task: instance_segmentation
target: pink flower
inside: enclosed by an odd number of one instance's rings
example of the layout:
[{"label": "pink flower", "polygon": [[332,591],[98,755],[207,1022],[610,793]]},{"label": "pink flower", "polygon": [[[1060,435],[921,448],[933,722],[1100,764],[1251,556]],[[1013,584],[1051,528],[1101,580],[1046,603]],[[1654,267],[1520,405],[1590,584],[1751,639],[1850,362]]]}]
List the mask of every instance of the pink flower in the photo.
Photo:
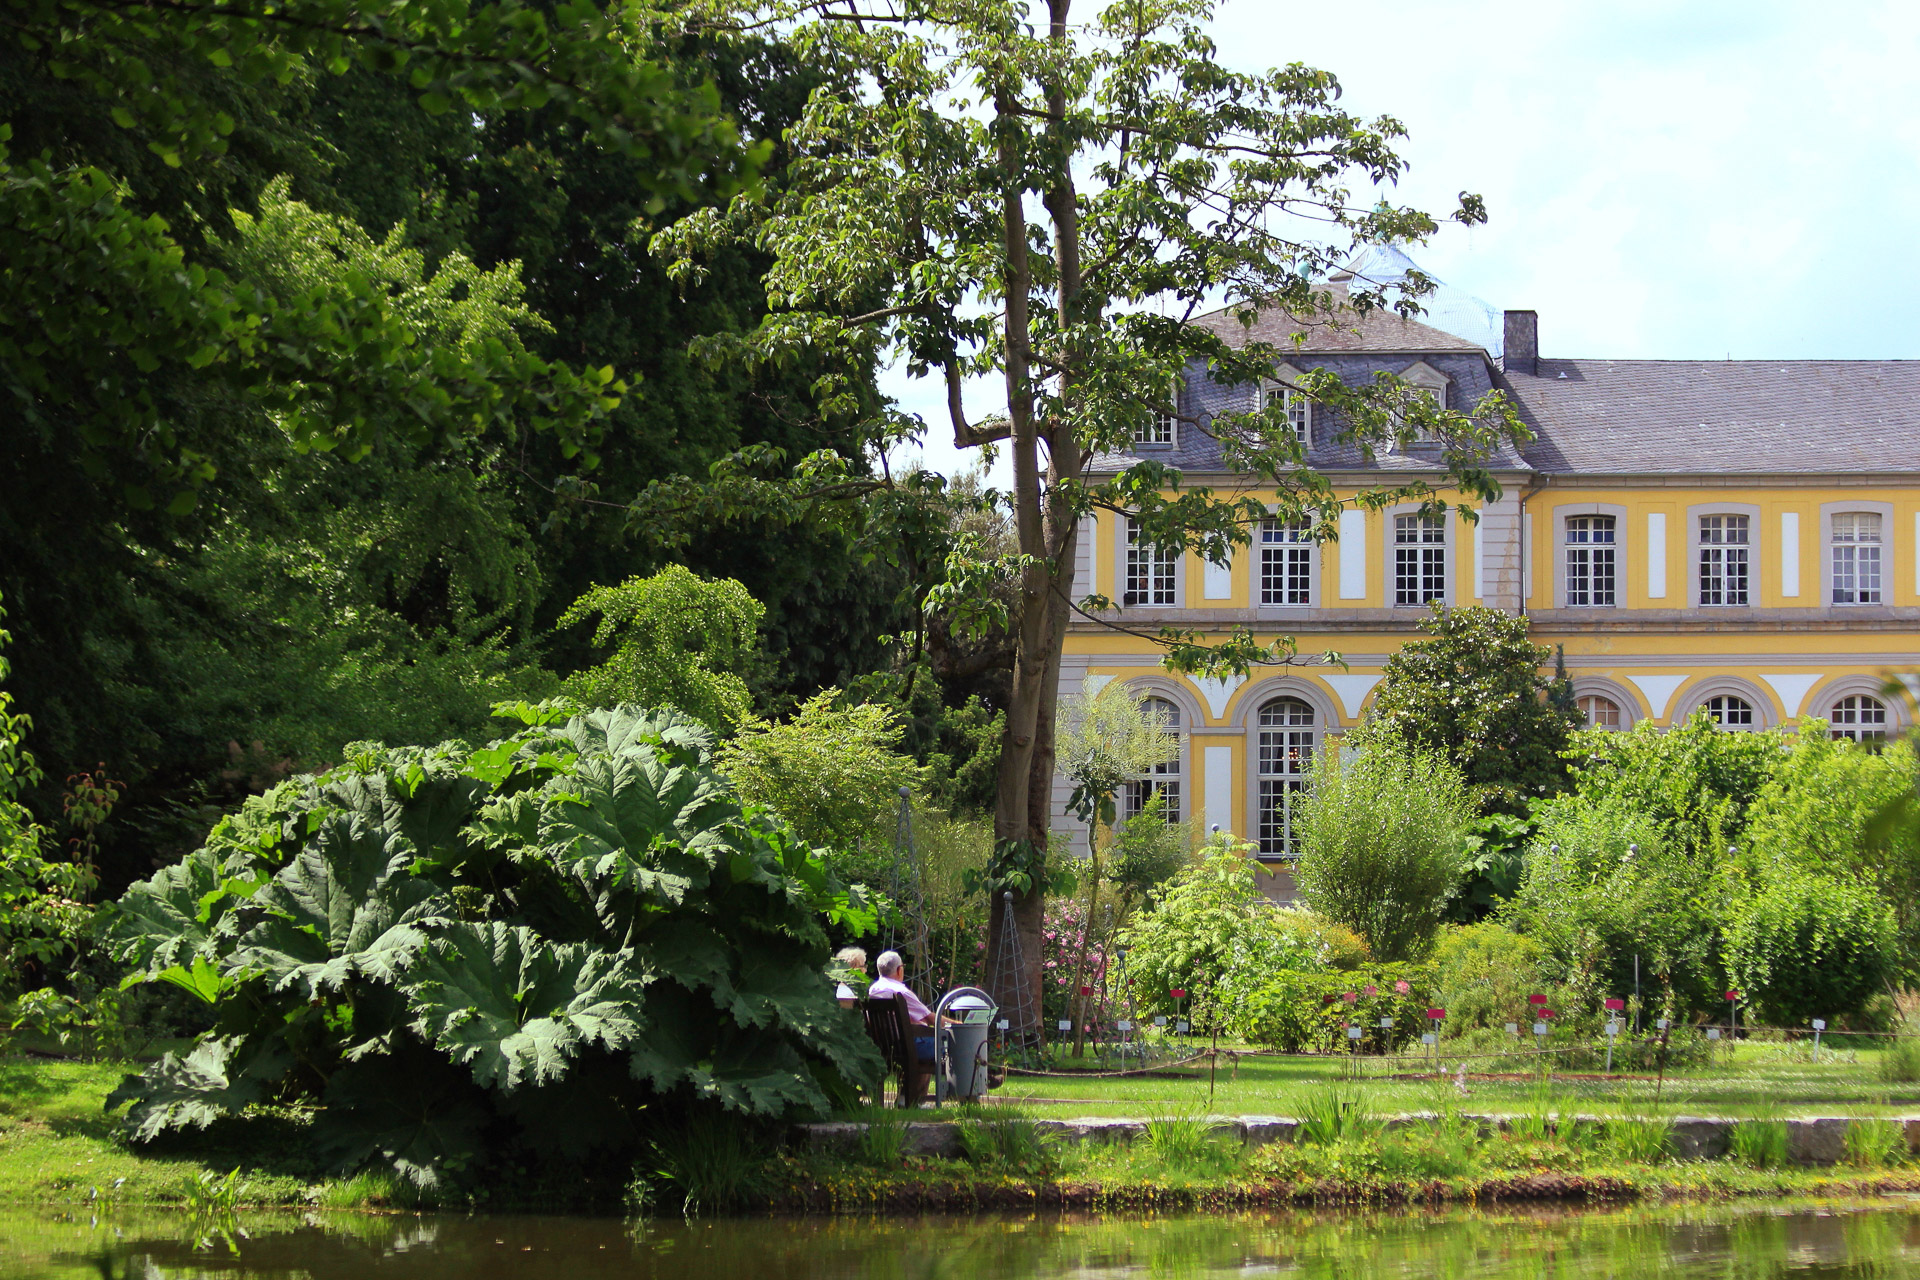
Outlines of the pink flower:
[{"label": "pink flower", "polygon": [[1377,986],[1369,984],[1364,989],[1364,994],[1370,997],[1375,996],[1379,993]]},{"label": "pink flower", "polygon": [[1397,980],[1394,984],[1395,991],[1399,994],[1404,995],[1410,993],[1410,984],[1405,980]]}]

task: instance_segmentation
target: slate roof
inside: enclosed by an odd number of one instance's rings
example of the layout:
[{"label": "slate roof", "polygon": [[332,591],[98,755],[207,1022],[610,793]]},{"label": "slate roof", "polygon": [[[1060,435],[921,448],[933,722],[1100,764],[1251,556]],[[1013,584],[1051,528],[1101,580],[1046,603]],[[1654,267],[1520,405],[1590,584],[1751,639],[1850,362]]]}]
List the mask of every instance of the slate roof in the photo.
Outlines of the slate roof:
[{"label": "slate roof", "polygon": [[[1195,317],[1192,325],[1218,333],[1229,346],[1240,347],[1256,339],[1282,349],[1296,349],[1304,354],[1344,352],[1484,352],[1479,343],[1385,310],[1348,315],[1338,325],[1318,320],[1310,327],[1281,310],[1264,311],[1250,327],[1242,324],[1236,313],[1223,309]],[[1336,284],[1327,291],[1344,299],[1346,289]],[[1306,331],[1304,345],[1294,348],[1294,335]]]},{"label": "slate roof", "polygon": [[1540,471],[1591,474],[1692,473],[1714,474],[1920,472],[1920,361],[1725,361],[1541,359],[1536,377],[1511,372],[1501,378],[1539,438],[1524,450],[1526,462]]}]

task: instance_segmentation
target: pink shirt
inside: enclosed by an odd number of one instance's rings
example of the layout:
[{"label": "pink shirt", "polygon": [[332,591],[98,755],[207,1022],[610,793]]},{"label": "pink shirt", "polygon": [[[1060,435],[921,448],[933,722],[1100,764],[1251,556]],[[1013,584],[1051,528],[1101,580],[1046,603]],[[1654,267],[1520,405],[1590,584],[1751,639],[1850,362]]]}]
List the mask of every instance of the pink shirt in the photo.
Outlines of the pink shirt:
[{"label": "pink shirt", "polygon": [[869,999],[903,996],[910,1021],[917,1024],[931,1023],[932,1011],[903,983],[894,978],[879,976],[871,983],[868,990]]}]

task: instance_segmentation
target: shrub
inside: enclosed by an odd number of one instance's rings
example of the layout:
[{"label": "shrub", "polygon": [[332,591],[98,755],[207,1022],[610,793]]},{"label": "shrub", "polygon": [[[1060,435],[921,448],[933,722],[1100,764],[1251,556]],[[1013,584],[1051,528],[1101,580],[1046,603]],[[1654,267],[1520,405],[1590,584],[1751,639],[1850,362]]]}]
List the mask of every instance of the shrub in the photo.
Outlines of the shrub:
[{"label": "shrub", "polygon": [[1849,1123],[1845,1139],[1848,1161],[1858,1166],[1870,1168],[1882,1167],[1903,1161],[1908,1153],[1904,1127],[1900,1122],[1883,1118],[1856,1118]]},{"label": "shrub", "polygon": [[[109,913],[114,948],[142,977],[181,985],[211,1005],[218,1024],[183,1057],[169,1054],[114,1092],[135,1141],[208,1123],[267,1099],[319,1103],[312,1139],[341,1173],[384,1163],[423,1187],[459,1170],[478,1171],[501,1140],[568,1163],[636,1148],[630,1117],[655,1102],[717,1118],[821,1115],[879,1076],[877,1054],[822,976],[829,952],[825,923],[857,912],[819,854],[766,814],[744,807],[709,763],[712,735],[682,714],[613,708],[554,723],[552,708],[519,708],[530,727],[487,748],[357,749],[340,769],[283,784],[217,826],[204,847],[130,891]],[[717,1202],[691,1162],[672,1177],[694,1203]],[[663,1160],[676,1139],[657,1134]]]},{"label": "shrub", "polygon": [[1690,855],[1710,852],[1716,859],[1747,821],[1747,811],[1784,761],[1783,736],[1776,733],[1726,733],[1702,713],[1696,713],[1682,726],[1664,731],[1645,720],[1625,732],[1591,728],[1576,735],[1567,751],[1575,791],[1587,805],[1636,814],[1668,833],[1668,840]]},{"label": "shrub", "polygon": [[1541,967],[1546,955],[1539,942],[1493,921],[1451,928],[1445,930],[1432,956],[1437,1003],[1448,1009],[1447,1029],[1455,1034],[1474,1028],[1500,1027],[1507,1022],[1529,1021],[1527,997],[1545,988]]},{"label": "shrub", "polygon": [[1723,856],[1703,851],[1696,854],[1670,840],[1668,829],[1617,797],[1595,801],[1579,794],[1555,799],[1541,807],[1538,832],[1527,854],[1520,891],[1501,908],[1500,920],[1540,943],[1554,977],[1584,987],[1591,996],[1625,996],[1633,991],[1635,959],[1639,957],[1643,988],[1673,993],[1649,1003],[1673,1006],[1670,1017],[1686,1010],[1721,1012],[1724,977],[1718,950],[1719,917],[1737,886]]},{"label": "shrub", "polygon": [[1727,961],[1732,980],[1764,1020],[1776,1026],[1806,1026],[1812,1018],[1838,1019],[1859,1012],[1896,969],[1895,924],[1891,907],[1868,887],[1808,872],[1784,874],[1752,897],[1726,929]]},{"label": "shrub", "polygon": [[1894,911],[1900,929],[1902,970],[1909,978],[1920,977],[1920,825],[1909,812],[1903,821],[1884,821],[1881,816],[1910,806],[1920,780],[1915,753],[1907,743],[1894,743],[1882,751],[1828,736],[1821,721],[1804,722],[1794,745],[1754,800],[1745,839],[1748,865],[1763,882],[1786,870],[1801,870],[1872,882]]},{"label": "shrub", "polygon": [[1737,1122],[1730,1134],[1729,1158],[1757,1169],[1777,1168],[1787,1163],[1789,1148],[1789,1130],[1784,1120],[1760,1118]]},{"label": "shrub", "polygon": [[1447,899],[1460,883],[1465,832],[1475,813],[1459,771],[1437,752],[1411,747],[1383,735],[1368,735],[1350,757],[1339,751],[1321,752],[1298,821],[1303,850],[1296,877],[1302,901],[1318,915],[1345,925],[1366,940],[1373,955],[1380,960],[1415,960],[1429,949]]},{"label": "shrub", "polygon": [[[1401,1048],[1428,1029],[1426,1013],[1433,1000],[1432,974],[1429,969],[1403,964],[1377,966],[1358,972],[1285,972],[1269,974],[1249,991],[1237,1011],[1236,1032],[1252,1043],[1290,1053],[1306,1051],[1346,1052],[1351,1046],[1372,1054]],[[1356,1046],[1346,1035],[1348,1025],[1358,1025],[1364,1033]],[[1393,1019],[1390,1029],[1378,1026],[1382,1016]]]},{"label": "shrub", "polygon": [[1246,855],[1247,846],[1220,840],[1209,845],[1203,857],[1180,872],[1149,909],[1136,916],[1115,940],[1129,948],[1126,964],[1137,1012],[1143,1017],[1176,1012],[1175,989],[1188,992],[1186,1005],[1196,1028],[1231,1024],[1247,978],[1271,972],[1324,967],[1320,939],[1282,928],[1282,920],[1259,891],[1254,878],[1261,870]]}]

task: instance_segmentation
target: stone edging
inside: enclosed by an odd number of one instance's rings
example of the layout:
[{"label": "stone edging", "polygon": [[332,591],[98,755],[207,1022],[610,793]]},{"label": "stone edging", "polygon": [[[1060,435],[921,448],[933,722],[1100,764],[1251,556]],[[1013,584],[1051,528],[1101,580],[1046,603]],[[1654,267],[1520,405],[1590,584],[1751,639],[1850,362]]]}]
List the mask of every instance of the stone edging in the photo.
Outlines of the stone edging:
[{"label": "stone edging", "polygon": [[[1850,1117],[1786,1118],[1789,1159],[1801,1165],[1831,1165],[1843,1160]],[[1037,1131],[1067,1144],[1126,1145],[1145,1137],[1148,1121],[1126,1118],[1090,1117],[1074,1119],[1034,1121]],[[1683,1160],[1717,1159],[1727,1155],[1736,1118],[1679,1116],[1671,1118],[1674,1155]],[[1281,1116],[1209,1117],[1216,1133],[1252,1147],[1294,1140],[1299,1121]],[[963,1154],[960,1121],[907,1121],[905,1155],[956,1158]],[[855,1151],[868,1125],[860,1121],[797,1126],[795,1136],[798,1144],[812,1152],[845,1154]],[[1516,1117],[1503,1114],[1463,1114],[1463,1118],[1478,1122],[1484,1131],[1505,1130]],[[1920,1150],[1920,1117],[1890,1117],[1902,1127],[1909,1150]],[[1434,1113],[1412,1113],[1385,1120],[1388,1129],[1433,1122]],[[1605,1119],[1584,1114],[1570,1117],[1576,1121]]]}]

